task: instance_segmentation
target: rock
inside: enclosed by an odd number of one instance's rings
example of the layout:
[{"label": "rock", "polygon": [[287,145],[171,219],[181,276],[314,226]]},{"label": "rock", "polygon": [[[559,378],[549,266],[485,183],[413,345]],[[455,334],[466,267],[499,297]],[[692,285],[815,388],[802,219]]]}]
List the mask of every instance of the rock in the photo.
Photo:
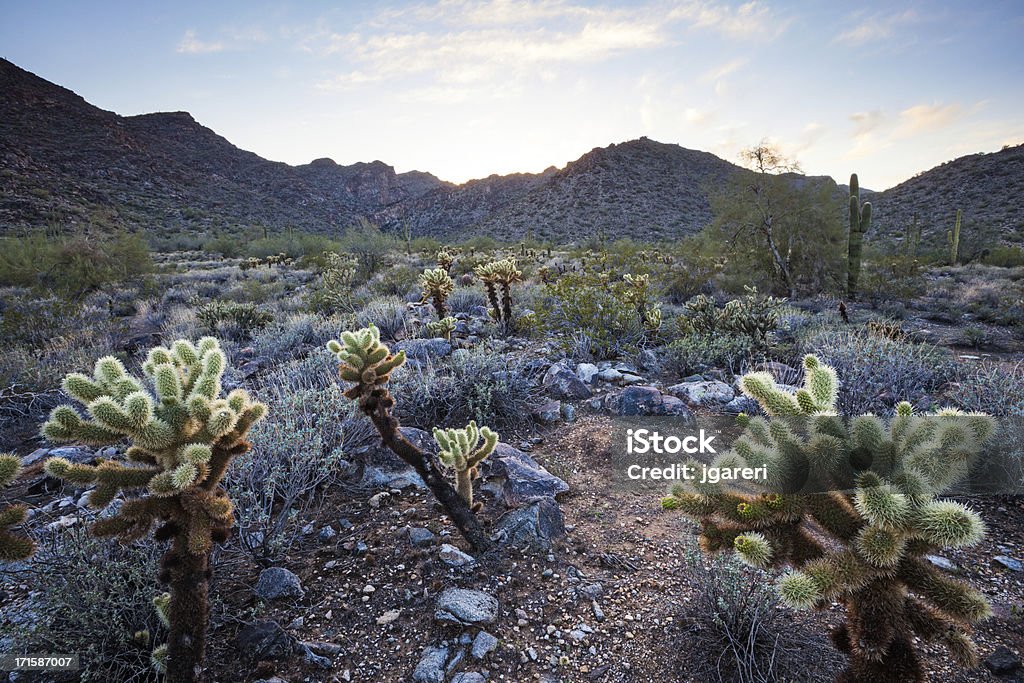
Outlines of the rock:
[{"label": "rock", "polygon": [[476,559],[454,546],[446,543],[441,545],[439,552],[439,558],[447,565],[451,567],[463,567],[475,564]]},{"label": "rock", "polygon": [[404,350],[407,357],[421,361],[436,359],[449,355],[452,351],[452,345],[447,341],[440,338],[432,339],[413,339],[400,342],[394,345],[392,349],[395,353]]},{"label": "rock", "polygon": [[639,369],[653,373],[661,373],[664,369],[664,364],[656,351],[652,349],[643,349],[637,358]]},{"label": "rock", "polygon": [[22,459],[22,467],[27,468],[53,457],[61,457],[75,464],[90,464],[94,462],[96,458],[96,454],[92,449],[75,446],[64,446],[66,447],[48,448],[41,448],[34,451]]},{"label": "rock", "polygon": [[285,632],[283,628],[275,621],[269,620],[259,620],[244,625],[239,631],[235,639],[235,643],[239,650],[248,653],[255,661],[269,659],[275,660],[291,657],[295,646],[295,640]]},{"label": "rock", "polygon": [[538,422],[545,424],[553,424],[558,422],[561,416],[561,411],[562,403],[556,399],[551,399],[543,404],[532,409],[532,414]]},{"label": "rock", "polygon": [[993,674],[999,676],[1008,675],[1013,673],[1020,669],[1022,664],[1019,657],[1005,646],[1000,645],[997,649],[984,660],[984,666]]},{"label": "rock", "polygon": [[734,397],[734,391],[729,385],[718,381],[701,381],[697,382],[685,382],[669,387],[665,392],[684,401],[691,406],[698,406],[721,405],[729,403]]},{"label": "rock", "polygon": [[600,623],[605,620],[605,616],[602,609],[599,604],[596,600],[592,600],[591,605],[592,611],[597,622]]},{"label": "rock", "polygon": [[284,679],[280,678],[276,676],[270,678],[264,679],[258,679],[252,683],[289,683]]},{"label": "rock", "polygon": [[435,618],[441,621],[453,622],[461,625],[488,624],[495,620],[498,610],[498,601],[492,596],[480,591],[455,588],[448,588],[443,591],[438,598],[435,611]]},{"label": "rock", "polygon": [[485,683],[486,679],[483,675],[477,672],[461,672],[456,674],[451,680],[451,683]]},{"label": "rock", "polygon": [[1004,555],[994,556],[993,561],[1005,568],[1011,571],[1018,572],[1024,571],[1024,565],[1018,560]]},{"label": "rock", "polygon": [[411,544],[418,547],[425,547],[433,544],[436,538],[435,534],[428,529],[419,527],[408,528],[407,535]]},{"label": "rock", "polygon": [[622,377],[622,373],[614,368],[607,368],[597,373],[597,378],[602,381],[612,383],[619,381]]},{"label": "rock", "polygon": [[564,361],[551,366],[545,374],[542,380],[542,385],[549,395],[554,398],[563,400],[582,399],[591,397],[591,391],[568,365]]},{"label": "rock", "polygon": [[632,386],[624,389],[620,392],[606,396],[603,404],[606,411],[614,415],[623,416],[670,416],[681,417],[692,426],[696,426],[696,420],[694,414],[680,399],[663,394],[660,390],[652,386]]},{"label": "rock", "polygon": [[272,600],[284,598],[301,598],[305,594],[299,579],[293,572],[281,567],[270,567],[261,572],[254,591],[257,596],[265,600]]},{"label": "rock", "polygon": [[419,683],[445,683],[445,663],[448,657],[448,649],[444,647],[426,647],[413,672],[413,680]]},{"label": "rock", "polygon": [[471,650],[471,655],[475,658],[479,660],[483,659],[497,647],[498,639],[487,631],[481,630],[474,639]]},{"label": "rock", "polygon": [[361,485],[371,488],[403,489],[413,486],[420,488],[426,488],[425,484],[413,467],[406,467],[395,470],[387,470],[372,466],[366,466],[363,471]]},{"label": "rock", "polygon": [[553,540],[565,534],[564,519],[558,503],[550,498],[539,500],[528,506],[510,511],[498,520],[495,529],[497,537],[501,537],[503,542],[514,546],[521,547],[546,549],[550,547]]},{"label": "rock", "polygon": [[934,566],[949,572],[956,572],[959,568],[955,563],[947,558],[941,556],[928,554],[924,556],[926,560]]},{"label": "rock", "polygon": [[329,669],[333,667],[333,663],[330,658],[316,653],[306,643],[299,643],[296,648],[302,655],[304,661],[320,669]]},{"label": "rock", "polygon": [[375,620],[378,625],[388,625],[400,619],[401,611],[396,609],[385,611],[380,617]]},{"label": "rock", "polygon": [[564,421],[568,423],[573,423],[576,418],[576,409],[572,404],[564,403],[561,406],[561,416]]},{"label": "rock", "polygon": [[623,373],[617,383],[624,386],[640,384],[646,381],[643,377],[630,373]]},{"label": "rock", "polygon": [[599,372],[598,368],[596,365],[589,363],[579,363],[576,368],[576,374],[579,379],[586,384],[594,384],[594,378]]},{"label": "rock", "polygon": [[337,532],[329,525],[321,529],[318,535],[319,539],[323,542],[328,542],[337,536]]},{"label": "rock", "polygon": [[499,490],[501,499],[507,507],[513,508],[544,498],[552,498],[568,490],[568,483],[551,474],[526,453],[505,443],[499,443],[493,454],[482,463],[482,473],[489,485]]},{"label": "rock", "polygon": [[733,399],[723,406],[723,411],[727,413],[737,415],[741,413],[756,415],[760,411],[759,406],[754,400],[744,396],[738,396]]}]

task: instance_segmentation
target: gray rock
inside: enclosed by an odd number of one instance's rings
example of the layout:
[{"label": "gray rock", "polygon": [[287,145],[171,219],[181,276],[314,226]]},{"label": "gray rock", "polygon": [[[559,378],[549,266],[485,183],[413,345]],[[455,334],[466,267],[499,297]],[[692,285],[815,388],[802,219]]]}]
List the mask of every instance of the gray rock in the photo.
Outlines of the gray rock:
[{"label": "gray rock", "polygon": [[745,396],[737,396],[722,407],[723,411],[727,413],[736,415],[743,413],[754,415],[759,413],[760,409],[756,401]]},{"label": "gray rock", "polygon": [[591,397],[591,391],[569,366],[564,361],[552,365],[545,374],[542,380],[542,385],[549,395],[554,398],[564,400],[583,399]]},{"label": "gray rock", "polygon": [[632,386],[624,389],[620,392],[606,396],[603,404],[606,411],[614,415],[623,416],[667,416],[682,417],[686,422],[696,426],[696,420],[694,414],[680,399],[663,394],[660,390],[652,386]]},{"label": "gray rock", "polygon": [[96,453],[91,449],[83,447],[73,446],[64,446],[66,447],[48,448],[41,448],[34,451],[22,459],[22,467],[27,468],[52,457],[61,457],[75,464],[89,464],[96,460]]},{"label": "gray rock", "polygon": [[462,672],[455,674],[451,680],[451,683],[485,683],[486,679],[483,675],[477,672]]},{"label": "gray rock", "polygon": [[486,593],[474,590],[454,588],[448,588],[443,591],[438,598],[435,611],[435,618],[441,621],[452,622],[463,625],[486,624],[492,623],[496,618],[499,606],[497,599]]},{"label": "gray rock", "polygon": [[426,647],[413,672],[413,680],[419,683],[444,683],[446,675],[445,666],[448,656],[448,649],[444,647]]},{"label": "gray rock", "polygon": [[1002,676],[1012,674],[1022,667],[1022,663],[1020,658],[1006,646],[1000,645],[997,649],[984,660],[984,665],[993,675]]},{"label": "gray rock", "polygon": [[471,652],[472,656],[478,660],[483,659],[497,647],[498,639],[487,631],[481,630],[473,641]]},{"label": "gray rock", "polygon": [[284,598],[301,598],[305,594],[299,579],[293,572],[281,567],[270,567],[261,572],[255,588],[255,594],[263,600],[272,600]]},{"label": "gray rock", "polygon": [[526,453],[505,443],[499,443],[491,456],[482,463],[482,473],[489,485],[499,488],[501,499],[507,507],[513,508],[544,498],[552,498],[568,490],[569,486],[565,481],[551,474]]},{"label": "gray rock", "polygon": [[424,547],[433,544],[436,538],[435,534],[428,529],[420,527],[409,528],[406,533],[411,544],[418,547]]},{"label": "gray rock", "polygon": [[463,567],[472,565],[477,562],[474,558],[453,545],[445,543],[440,546],[439,553],[439,558],[447,565],[451,567]]},{"label": "gray rock", "polygon": [[684,382],[670,387],[665,391],[671,395],[682,400],[691,406],[725,405],[734,399],[734,391],[729,385],[718,381],[700,381],[698,382]]},{"label": "gray rock", "polygon": [[435,338],[433,339],[413,339],[400,342],[394,345],[392,349],[395,353],[404,350],[407,357],[420,361],[436,359],[449,355],[452,351],[452,347],[449,342],[441,338]]},{"label": "gray rock", "polygon": [[926,560],[934,566],[949,572],[956,572],[959,568],[954,562],[942,556],[928,554],[924,556]]},{"label": "gray rock", "polygon": [[318,535],[319,539],[323,542],[328,542],[337,536],[337,533],[332,526],[328,525],[321,529]]},{"label": "gray rock", "polygon": [[576,408],[572,404],[564,403],[561,406],[561,416],[564,421],[568,423],[573,423],[576,418]]},{"label": "gray rock", "polygon": [[557,502],[549,497],[535,502],[529,506],[512,510],[499,519],[495,528],[496,537],[502,538],[502,542],[518,547],[548,549],[553,540],[565,535],[564,518]]},{"label": "gray rock", "polygon": [[994,556],[993,561],[1005,568],[1011,571],[1018,572],[1024,571],[1024,565],[1018,560],[1004,555]]},{"label": "gray rock", "polygon": [[593,384],[595,376],[597,375],[599,371],[596,365],[589,363],[579,363],[576,368],[576,374],[579,379],[586,384]]},{"label": "gray rock", "polygon": [[622,373],[618,370],[614,368],[607,368],[597,373],[597,378],[602,381],[612,383],[616,382],[622,378]]},{"label": "gray rock", "polygon": [[531,411],[536,420],[544,424],[553,424],[558,422],[561,416],[562,403],[556,399],[552,399],[536,407]]},{"label": "gray rock", "polygon": [[294,650],[295,642],[276,621],[268,620],[261,620],[245,624],[239,631],[235,639],[235,643],[238,649],[248,654],[255,660],[271,659],[276,660],[283,659],[291,656]]},{"label": "gray rock", "polygon": [[299,643],[296,648],[301,652],[304,661],[320,669],[330,669],[333,665],[333,661],[328,657],[318,654],[310,647],[304,643]]}]

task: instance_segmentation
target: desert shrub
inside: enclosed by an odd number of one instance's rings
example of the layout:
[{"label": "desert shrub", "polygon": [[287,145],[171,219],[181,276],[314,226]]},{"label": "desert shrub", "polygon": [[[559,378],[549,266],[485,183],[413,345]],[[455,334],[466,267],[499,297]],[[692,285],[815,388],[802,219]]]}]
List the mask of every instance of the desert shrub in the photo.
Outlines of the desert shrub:
[{"label": "desert shrub", "polygon": [[968,411],[984,412],[996,416],[1024,416],[1024,364],[1020,363],[1011,367],[989,362],[962,364],[957,366],[953,385],[948,393],[950,400],[959,407]]},{"label": "desert shrub", "polygon": [[722,554],[706,558],[694,542],[688,540],[682,551],[688,585],[692,590],[692,597],[678,617],[677,625],[681,642],[675,656],[680,657],[679,666],[702,680],[729,683],[770,683],[785,681],[816,681],[820,670],[838,668],[840,657],[823,639],[814,635],[805,618],[782,605],[765,572],[749,567],[731,555]]},{"label": "desert shrub", "polygon": [[64,333],[73,321],[85,324],[93,324],[108,317],[107,312],[95,309],[84,311],[82,305],[58,296],[46,296],[37,298],[26,288],[6,290],[0,304],[0,345],[7,347],[22,345],[35,348]]},{"label": "desert shrub", "polygon": [[485,295],[480,291],[476,289],[466,288],[458,288],[449,297],[447,301],[450,310],[452,314],[460,313],[471,314],[475,308],[487,306],[487,301]]},{"label": "desert shrub", "polygon": [[674,341],[665,348],[666,370],[681,377],[714,369],[725,369],[731,374],[740,373],[755,351],[753,345],[748,337],[728,333],[708,334],[699,334],[695,333],[683,337]]},{"label": "desert shrub", "polygon": [[[23,612],[34,617],[28,624],[2,624],[4,638],[10,638],[12,652],[77,653],[82,669],[57,680],[92,682],[122,681],[128,683],[158,680],[149,659],[154,642],[163,640],[163,630],[150,600],[163,591],[152,569],[163,552],[159,545],[148,543],[123,544],[94,538],[80,526],[58,532],[41,542],[29,568],[33,591]],[[139,632],[149,634],[149,640]]]},{"label": "desert shrub", "polygon": [[843,415],[857,415],[866,413],[885,414],[897,402],[905,400],[922,410],[933,406],[935,399],[954,377],[955,367],[949,354],[931,345],[908,343],[878,336],[864,329],[823,331],[805,342],[805,352],[817,354],[822,361],[835,369],[844,382],[840,385],[838,405]]},{"label": "desert shrub", "polygon": [[714,299],[706,295],[698,295],[685,303],[686,321],[693,332],[704,335],[710,335],[719,332],[748,337],[754,346],[766,347],[768,333],[776,329],[785,300],[760,294],[756,288],[747,286],[744,295],[728,302],[722,309],[718,309]]},{"label": "desert shrub", "polygon": [[360,297],[369,300],[379,296],[396,297],[404,300],[411,290],[417,289],[420,275],[423,269],[410,264],[403,263],[394,266],[385,271],[374,275],[359,292]]},{"label": "desert shrub", "polygon": [[250,303],[227,302],[214,300],[197,307],[195,315],[205,333],[218,334],[224,338],[236,340],[251,337],[253,333],[261,329],[273,321],[273,315]]},{"label": "desert shrub", "polygon": [[376,325],[384,339],[394,340],[400,338],[408,333],[408,309],[405,303],[397,297],[390,297],[373,300],[355,314],[356,328],[367,327],[371,324]]},{"label": "desert shrub", "polygon": [[916,298],[925,292],[924,266],[921,260],[902,254],[879,255],[865,266],[860,282],[861,297],[877,306],[884,302],[899,300],[905,301]]},{"label": "desert shrub", "polygon": [[306,297],[306,304],[310,311],[326,313],[349,312],[352,308],[352,287],[357,274],[358,263],[354,257],[333,252],[325,252],[321,255],[322,264],[318,280],[311,288]]},{"label": "desert shrub", "polygon": [[1024,266],[1024,249],[1018,246],[995,246],[988,249],[981,259],[983,263],[1000,267],[1013,267]]},{"label": "desert shrub", "polygon": [[352,403],[343,397],[343,388],[334,381],[334,364],[326,353],[321,352],[283,366],[263,378],[256,390],[269,407],[268,416],[253,429],[251,436],[254,447],[250,456],[233,461],[226,478],[226,487],[235,504],[241,548],[260,559],[276,558],[287,552],[298,536],[297,520],[322,492],[322,487],[340,473],[349,424],[344,421],[353,414]]},{"label": "desert shrub", "polygon": [[468,350],[458,350],[447,358],[418,366],[408,363],[394,373],[391,379],[391,392],[400,399],[398,408],[403,424],[429,430],[433,427],[465,426],[471,419],[499,430],[520,428],[529,422],[531,405],[536,398],[534,385],[527,376],[521,360],[514,356],[497,354],[482,347]]},{"label": "desert shrub", "polygon": [[328,340],[337,334],[337,329],[345,327],[339,320],[318,315],[298,313],[290,315],[285,319],[271,323],[254,336],[252,345],[257,355],[266,357],[275,361],[290,360],[305,356],[312,348],[321,349]]},{"label": "desert shrub", "polygon": [[[645,329],[628,298],[625,283],[613,280],[602,273],[566,273],[554,282],[545,285],[545,296],[536,309],[538,324],[546,333],[561,335],[567,346],[578,345],[579,340],[587,340],[590,346],[588,354],[597,359],[624,357],[632,355],[645,338]],[[573,345],[572,338],[578,340]]]},{"label": "desert shrub", "polygon": [[122,232],[112,234],[83,232],[54,237],[37,230],[26,236],[0,238],[0,286],[9,285],[32,287],[54,292],[68,298],[77,299],[108,284],[151,272],[153,265],[146,243],[141,237]]}]

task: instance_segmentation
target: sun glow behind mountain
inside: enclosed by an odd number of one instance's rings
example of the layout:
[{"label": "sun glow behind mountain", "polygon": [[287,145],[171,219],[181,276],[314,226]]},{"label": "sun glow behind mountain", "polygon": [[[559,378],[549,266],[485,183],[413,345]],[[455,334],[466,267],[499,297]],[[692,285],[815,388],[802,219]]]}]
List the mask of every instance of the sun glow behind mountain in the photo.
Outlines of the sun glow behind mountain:
[{"label": "sun glow behind mountain", "polygon": [[333,8],[246,3],[180,4],[153,9],[119,4],[7,7],[0,37],[7,57],[55,82],[71,85],[89,101],[122,114],[184,109],[243,148],[296,165],[326,155],[342,163],[382,159],[402,170],[421,169],[453,181],[564,164],[590,148],[645,135],[735,160],[740,149],[767,137],[799,160],[806,172],[843,178],[858,170],[866,186],[881,190],[953,157],[1024,141],[1024,63],[1015,41],[1024,25],[1018,5],[1006,3],[967,8],[949,3],[893,7],[888,3],[825,7],[821,3],[769,2],[728,3],[711,0],[648,0],[638,3],[593,3],[580,0],[432,0],[415,3],[343,3]]}]

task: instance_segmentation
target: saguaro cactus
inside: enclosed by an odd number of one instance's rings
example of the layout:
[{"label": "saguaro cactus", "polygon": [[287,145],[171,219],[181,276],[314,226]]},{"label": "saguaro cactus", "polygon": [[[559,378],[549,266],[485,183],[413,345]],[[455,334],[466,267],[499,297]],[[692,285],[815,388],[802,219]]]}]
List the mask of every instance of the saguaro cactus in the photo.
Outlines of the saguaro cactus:
[{"label": "saguaro cactus", "polygon": [[495,450],[499,436],[486,426],[478,428],[475,421],[471,421],[466,428],[460,429],[452,428],[444,430],[436,427],[433,431],[434,438],[441,450],[439,456],[441,462],[454,470],[456,478],[456,490],[469,505],[474,512],[478,512],[482,507],[482,503],[473,501],[472,481],[478,476],[478,465]]},{"label": "saguaro cactus", "polygon": [[954,229],[947,232],[947,239],[950,246],[950,265],[957,265],[959,256],[960,233],[962,212],[958,208],[956,215]]},{"label": "saguaro cactus", "polygon": [[[0,511],[0,560],[9,561],[26,559],[33,554],[35,547],[34,542],[26,536],[11,532],[10,528],[24,522],[27,515],[27,507],[21,504],[7,506]],[[0,454],[0,489],[5,488],[18,476],[21,470],[21,461],[15,454]]]},{"label": "saguaro cactus", "polygon": [[847,296],[851,299],[855,299],[858,292],[858,285],[861,268],[864,235],[870,227],[871,217],[871,202],[860,203],[858,174],[853,173],[850,179],[850,195],[849,204],[850,224],[848,242]]},{"label": "saguaro cactus", "polygon": [[387,386],[391,373],[405,362],[404,350],[392,355],[387,346],[381,343],[379,331],[374,325],[353,332],[343,332],[341,342],[332,339],[326,347],[340,360],[339,374],[344,381],[354,383],[343,393],[347,398],[357,401],[360,410],[370,418],[386,446],[405,462],[413,467],[443,507],[461,533],[476,550],[485,550],[492,545],[466,500],[447,482],[434,458],[413,444],[401,434],[399,421],[391,412],[395,404]]},{"label": "saguaro cactus", "polygon": [[454,289],[454,283],[446,270],[442,268],[428,269],[423,272],[420,279],[423,290],[422,294],[424,299],[430,297],[439,320],[447,317],[448,311],[446,303],[447,298]]},{"label": "saguaro cactus", "polygon": [[838,681],[892,683],[925,680],[913,638],[942,643],[960,665],[976,665],[976,652],[969,635],[971,624],[991,614],[984,597],[965,583],[946,576],[924,558],[945,546],[969,546],[981,539],[984,529],[980,516],[964,505],[936,497],[966,474],[995,428],[991,417],[948,410],[917,416],[908,403],[897,404],[894,417],[860,416],[845,422],[836,413],[836,373],[813,356],[804,358],[805,385],[793,394],[780,389],[768,373],[753,373],[742,378],[743,391],[758,402],[770,418],[740,418],[746,430],[729,451],[718,456],[712,467],[766,467],[767,483],[763,489],[707,483],[679,485],[663,503],[664,508],[681,510],[701,522],[700,544],[707,551],[733,550],[750,565],[786,569],[776,586],[783,600],[795,608],[826,608],[836,601],[846,606],[846,622],[833,631],[834,644],[849,657],[847,669],[839,675]]},{"label": "saguaro cactus", "polygon": [[266,407],[238,388],[221,399],[221,378],[227,361],[215,338],[205,337],[195,345],[185,340],[151,350],[142,368],[153,388],[127,373],[120,361],[110,356],[97,360],[92,377],[72,372],[63,381],[63,391],[84,405],[90,419],[85,419],[69,404],[54,409],[41,431],[52,442],[102,446],[128,441],[127,463],[107,459],[94,466],[73,463],[61,458],[50,458],[44,467],[49,474],[76,484],[94,486],[88,502],[94,509],[108,506],[122,489],[141,494],[125,500],[116,514],[93,522],[92,532],[99,537],[115,536],[128,541],[145,536],[155,522],[160,524],[155,537],[174,541],[162,561],[161,580],[170,584],[170,598],[166,609],[170,630],[167,648],[154,650],[154,663],[165,666],[168,682],[198,681],[204,657],[208,610],[209,557],[213,543],[225,541],[233,524],[232,505],[220,483],[231,460],[250,450],[246,437],[250,427],[265,415]]}]

